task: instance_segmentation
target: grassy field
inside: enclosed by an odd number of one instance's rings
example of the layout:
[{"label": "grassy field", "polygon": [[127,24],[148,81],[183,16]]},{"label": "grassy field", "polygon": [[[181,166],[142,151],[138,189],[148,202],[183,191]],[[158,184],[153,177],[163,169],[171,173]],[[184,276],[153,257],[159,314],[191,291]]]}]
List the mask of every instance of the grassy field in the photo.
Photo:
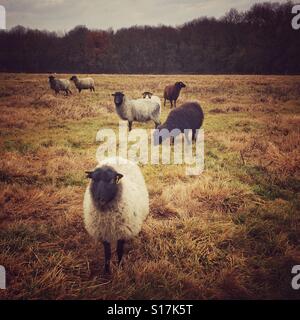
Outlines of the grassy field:
[{"label": "grassy field", "polygon": [[[299,167],[300,163],[300,77],[274,76],[151,76],[95,75],[96,93],[74,91],[71,97],[55,96],[48,88],[47,75],[0,74],[0,264],[5,266],[7,271],[7,290],[0,290],[0,299],[197,299],[235,299],[300,298],[300,293],[291,289],[291,267],[300,263]],[[99,144],[94,139],[99,128],[118,128],[119,119],[115,113],[111,93],[120,89],[132,97],[139,97],[143,91],[149,90],[161,96],[164,86],[177,80],[184,81],[187,85],[178,102],[198,100],[205,111],[205,172],[197,177],[185,176],[185,166],[141,166],[149,190],[151,212],[139,237],[128,244],[122,268],[118,268],[113,260],[111,277],[102,277],[103,256],[102,247],[97,248],[84,229],[82,217],[82,199],[87,182],[84,172],[96,166],[95,154]],[[153,124],[134,124],[134,127],[153,128]],[[166,119],[170,105],[163,109],[162,120]]]}]

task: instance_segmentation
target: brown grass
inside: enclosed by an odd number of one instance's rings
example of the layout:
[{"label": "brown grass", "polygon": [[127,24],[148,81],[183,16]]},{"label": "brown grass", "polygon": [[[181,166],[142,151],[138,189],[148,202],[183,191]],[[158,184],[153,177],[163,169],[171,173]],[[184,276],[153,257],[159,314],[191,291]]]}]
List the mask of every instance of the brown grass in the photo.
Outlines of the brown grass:
[{"label": "brown grass", "polygon": [[[7,290],[0,291],[0,299],[208,299],[299,298],[299,294],[290,287],[292,266],[300,263],[299,235],[300,231],[299,203],[300,77],[254,76],[129,76],[95,75],[96,93],[75,93],[69,97],[53,95],[49,90],[46,75],[0,74],[0,149],[0,264],[5,266],[7,271]],[[92,242],[84,229],[82,218],[82,199],[86,184],[83,172],[94,167],[97,145],[95,138],[97,131],[102,127],[117,129],[118,121],[110,94],[119,89],[138,98],[143,91],[151,91],[161,96],[165,85],[174,82],[175,78],[186,82],[188,87],[182,91],[179,103],[188,100],[199,100],[205,112],[205,172],[198,177],[187,177],[183,166],[141,166],[149,189],[151,212],[139,237],[129,243],[123,265],[120,269],[113,262],[113,275],[109,278],[101,276],[103,260],[102,249]],[[163,109],[162,120],[166,118],[170,105]],[[136,127],[152,128],[152,124],[137,124]]]}]

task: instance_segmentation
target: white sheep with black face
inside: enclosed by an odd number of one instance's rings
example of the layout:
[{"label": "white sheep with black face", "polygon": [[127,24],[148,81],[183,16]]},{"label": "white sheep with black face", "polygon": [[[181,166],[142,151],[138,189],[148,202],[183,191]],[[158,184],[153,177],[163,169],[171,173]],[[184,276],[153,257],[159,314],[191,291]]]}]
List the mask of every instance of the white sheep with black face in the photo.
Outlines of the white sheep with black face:
[{"label": "white sheep with black face", "polygon": [[142,95],[143,99],[149,99],[154,102],[157,102],[160,106],[161,109],[161,100],[158,96],[152,95],[154,94],[148,91],[144,92]]},{"label": "white sheep with black face", "polygon": [[68,96],[69,92],[71,95],[72,93],[70,89],[70,81],[66,79],[58,79],[51,75],[50,77],[49,75],[49,80],[50,88],[55,91],[55,94],[57,94],[61,91],[64,91]]},{"label": "white sheep with black face", "polygon": [[154,121],[156,128],[160,123],[160,119],[161,109],[160,104],[149,99],[130,99],[125,96],[122,92],[116,92],[111,96],[114,96],[114,101],[117,113],[122,120],[128,120],[129,131],[131,131],[133,121],[141,122]]},{"label": "white sheep with black face", "polygon": [[123,254],[123,249],[125,241],[137,236],[141,230],[143,223],[149,212],[149,200],[148,191],[141,171],[136,164],[128,160],[118,157],[112,157],[101,161],[94,171],[87,172],[87,177],[91,179],[84,196],[83,206],[84,212],[84,221],[86,229],[91,236],[97,241],[102,241],[104,247],[105,259],[105,264],[104,273],[110,273],[111,245],[112,242],[117,242],[117,250],[118,260],[120,264]]},{"label": "white sheep with black face", "polygon": [[79,78],[75,75],[70,78],[70,81],[73,81],[75,85],[79,92],[79,94],[82,90],[86,90],[95,91],[95,85],[94,81],[91,77],[83,78]]}]

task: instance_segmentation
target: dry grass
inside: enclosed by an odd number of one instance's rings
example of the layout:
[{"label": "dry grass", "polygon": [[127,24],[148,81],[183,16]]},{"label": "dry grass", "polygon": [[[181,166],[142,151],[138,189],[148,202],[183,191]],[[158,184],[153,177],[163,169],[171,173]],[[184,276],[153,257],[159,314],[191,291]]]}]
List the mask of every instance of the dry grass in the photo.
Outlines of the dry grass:
[{"label": "dry grass", "polygon": [[[7,268],[8,288],[0,292],[1,299],[110,299],[236,299],[299,298],[299,293],[291,290],[291,265],[300,264],[299,236],[300,232],[299,201],[300,77],[250,76],[123,76],[96,75],[96,93],[74,93],[72,97],[55,96],[48,90],[47,77],[43,75],[0,74],[0,146],[1,150],[0,169],[0,263]],[[174,82],[175,78],[186,82],[188,86],[182,93],[180,101],[199,100],[205,110],[205,172],[199,177],[187,177],[183,166],[141,166],[151,195],[151,213],[140,236],[128,244],[126,256],[122,268],[113,267],[113,277],[104,279],[100,273],[103,260],[102,248],[97,248],[86,233],[82,221],[82,200],[86,182],[83,172],[95,165],[96,133],[102,126],[117,129],[118,123],[110,94],[121,89],[134,98],[149,89],[160,96],[165,85]],[[163,121],[169,112],[169,107],[163,110]]]}]

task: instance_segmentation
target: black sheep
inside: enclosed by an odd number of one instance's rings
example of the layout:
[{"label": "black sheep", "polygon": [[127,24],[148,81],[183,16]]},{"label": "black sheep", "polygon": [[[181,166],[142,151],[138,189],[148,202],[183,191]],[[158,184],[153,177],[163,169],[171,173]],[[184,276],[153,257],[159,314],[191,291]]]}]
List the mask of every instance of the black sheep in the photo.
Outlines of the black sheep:
[{"label": "black sheep", "polygon": [[[155,130],[154,135],[154,145],[161,144],[166,138],[170,137],[170,132],[175,129],[177,129],[177,132],[173,132],[172,135],[173,138],[181,133],[188,133],[183,130],[192,130],[192,139],[196,141],[196,137],[197,129],[201,128],[204,118],[204,114],[202,109],[198,102],[188,102],[175,109],[170,112],[164,124],[158,126],[157,130]],[[164,130],[162,130],[167,128],[168,132]]]},{"label": "black sheep", "polygon": [[176,102],[179,96],[181,89],[186,87],[186,86],[183,82],[179,81],[181,82],[177,82],[173,85],[168,85],[170,86],[165,87],[164,92],[164,107],[166,104],[166,100],[169,100],[171,104],[171,109],[173,106],[173,102],[174,100],[174,105],[176,109]]}]

